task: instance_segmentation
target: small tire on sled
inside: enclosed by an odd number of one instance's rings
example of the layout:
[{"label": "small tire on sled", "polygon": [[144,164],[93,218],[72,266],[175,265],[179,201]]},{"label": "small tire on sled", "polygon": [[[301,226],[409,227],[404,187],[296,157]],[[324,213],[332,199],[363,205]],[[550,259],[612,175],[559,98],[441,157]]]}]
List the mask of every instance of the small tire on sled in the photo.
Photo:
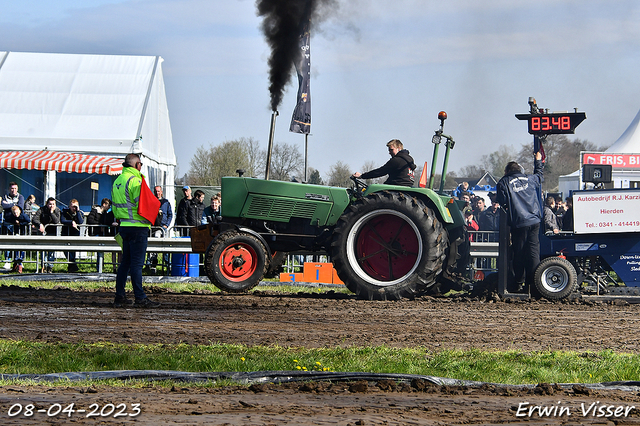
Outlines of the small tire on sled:
[{"label": "small tire on sled", "polygon": [[558,257],[549,257],[541,261],[534,274],[534,281],[535,289],[541,296],[550,300],[560,300],[566,298],[577,289],[577,274],[575,269],[571,263],[566,259]]}]

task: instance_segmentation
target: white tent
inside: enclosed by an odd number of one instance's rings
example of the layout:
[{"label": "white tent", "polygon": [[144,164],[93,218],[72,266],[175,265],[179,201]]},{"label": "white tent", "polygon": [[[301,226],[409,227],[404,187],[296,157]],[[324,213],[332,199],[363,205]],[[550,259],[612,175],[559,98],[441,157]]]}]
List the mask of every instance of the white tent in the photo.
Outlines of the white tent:
[{"label": "white tent", "polygon": [[631,123],[625,131],[605,152],[610,153],[640,153],[640,133],[638,130],[638,126],[640,122],[640,110]]},{"label": "white tent", "polygon": [[563,197],[568,197],[571,191],[580,189],[580,178],[581,170],[579,170],[567,175],[559,176],[558,191],[563,194]]},{"label": "white tent", "polygon": [[[640,154],[640,110],[622,135],[605,151],[606,154]],[[618,168],[614,165],[612,172],[613,187],[618,188],[622,188],[637,187],[637,183],[640,182],[640,167],[633,169],[622,169]],[[559,177],[559,191],[568,196],[570,191],[580,189],[581,185],[581,170],[578,170],[570,174]]]},{"label": "white tent", "polygon": [[[161,64],[163,60],[158,56],[124,56],[7,52],[0,52],[0,146],[3,151],[54,151],[117,158],[122,158],[129,153],[139,153],[143,158],[143,172],[147,177],[150,185],[162,185],[169,200],[174,200],[174,170],[176,163]],[[55,196],[55,171],[47,171],[45,196]]]}]

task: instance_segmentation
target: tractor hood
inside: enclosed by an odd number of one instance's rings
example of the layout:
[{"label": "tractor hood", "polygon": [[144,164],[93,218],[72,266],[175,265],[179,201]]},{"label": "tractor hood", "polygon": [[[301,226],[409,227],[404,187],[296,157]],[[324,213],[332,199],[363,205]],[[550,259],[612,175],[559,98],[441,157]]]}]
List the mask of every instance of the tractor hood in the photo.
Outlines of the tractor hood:
[{"label": "tractor hood", "polygon": [[349,203],[349,197],[346,189],[344,188],[288,182],[239,177],[222,177],[222,213],[225,218],[233,218],[254,219],[281,222],[288,222],[293,218],[308,219],[310,224],[315,226],[334,225]]}]

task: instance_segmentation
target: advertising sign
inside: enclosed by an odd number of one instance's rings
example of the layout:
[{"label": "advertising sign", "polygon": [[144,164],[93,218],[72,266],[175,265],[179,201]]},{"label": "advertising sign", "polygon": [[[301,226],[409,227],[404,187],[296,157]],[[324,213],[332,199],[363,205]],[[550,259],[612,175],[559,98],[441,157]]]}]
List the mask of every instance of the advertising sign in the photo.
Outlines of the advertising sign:
[{"label": "advertising sign", "polygon": [[621,190],[575,191],[573,197],[574,233],[578,234],[617,233],[640,232],[640,190]]},{"label": "advertising sign", "polygon": [[585,152],[581,152],[581,164],[610,165],[615,169],[640,169],[640,154],[635,154],[601,153]]}]

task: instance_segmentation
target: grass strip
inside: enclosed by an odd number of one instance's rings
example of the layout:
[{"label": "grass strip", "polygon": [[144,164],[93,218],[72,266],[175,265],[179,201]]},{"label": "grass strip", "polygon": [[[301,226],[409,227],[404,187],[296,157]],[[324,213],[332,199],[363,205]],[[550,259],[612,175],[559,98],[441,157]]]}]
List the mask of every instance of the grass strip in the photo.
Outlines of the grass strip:
[{"label": "grass strip", "polygon": [[[0,286],[12,286],[24,288],[51,290],[65,289],[77,291],[87,291],[91,292],[104,291],[111,291],[115,292],[115,281],[30,281],[14,279],[8,279],[0,279]],[[266,291],[278,293],[304,293],[315,294],[331,292],[339,293],[352,294],[346,287],[320,287],[280,284],[280,281],[274,281],[264,280],[262,284],[248,292],[251,293],[257,291],[264,292]],[[221,291],[214,285],[209,283],[195,282],[180,282],[164,281],[166,282],[148,283],[143,283],[145,289],[159,288],[169,293],[184,294],[203,294],[218,293]]]},{"label": "grass strip", "polygon": [[506,384],[567,383],[593,383],[613,381],[638,380],[640,354],[616,353],[610,350],[595,352],[544,351],[527,353],[513,350],[496,352],[473,350],[446,350],[435,352],[423,347],[414,348],[362,347],[312,349],[234,345],[226,344],[196,345],[179,344],[131,345],[104,343],[52,344],[5,340],[0,340],[0,374],[39,374],[69,372],[117,370],[172,370],[192,372],[291,370],[417,374]]}]

